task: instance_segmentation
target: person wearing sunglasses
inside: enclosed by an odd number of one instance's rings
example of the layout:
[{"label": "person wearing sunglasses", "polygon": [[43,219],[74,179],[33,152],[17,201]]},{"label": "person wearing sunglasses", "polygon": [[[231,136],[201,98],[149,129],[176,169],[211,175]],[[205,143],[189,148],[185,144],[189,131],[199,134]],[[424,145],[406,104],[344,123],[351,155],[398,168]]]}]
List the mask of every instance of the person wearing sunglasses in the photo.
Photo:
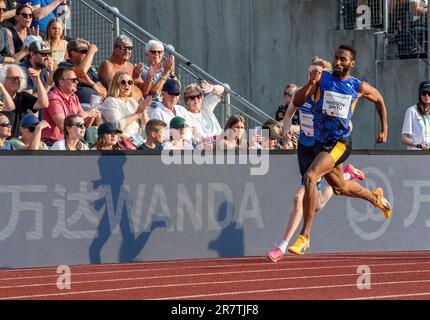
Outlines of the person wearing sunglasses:
[{"label": "person wearing sunglasses", "polygon": [[213,138],[221,134],[222,128],[217,119],[214,113],[215,108],[221,100],[220,98],[224,91],[224,87],[220,85],[212,85],[203,79],[201,82],[201,86],[196,83],[193,83],[187,86],[184,91],[183,96],[185,104],[188,110],[189,120],[188,125],[192,128],[194,128],[195,136],[199,142],[203,140],[203,138]]},{"label": "person wearing sunglasses", "polygon": [[113,123],[117,129],[122,131],[120,142],[124,149],[135,150],[143,144],[144,140],[144,129],[146,124],[149,120],[148,109],[152,102],[152,97],[149,96],[139,101],[132,96],[135,89],[134,82],[131,76],[126,71],[120,71],[115,74],[109,87],[108,96],[100,106],[103,121]]},{"label": "person wearing sunglasses", "polygon": [[163,58],[165,50],[163,43],[159,41],[155,40],[150,40],[145,47],[145,52],[147,57],[147,61],[148,65],[144,67],[141,77],[146,83],[150,83],[148,87],[149,89],[148,93],[144,92],[143,94],[149,94],[153,97],[154,101],[161,101],[161,92],[164,85],[168,78],[177,79],[175,72],[175,62],[173,54],[169,56],[163,63]]},{"label": "person wearing sunglasses", "polygon": [[57,8],[66,1],[63,0],[19,0],[19,4],[27,4],[31,5],[34,9],[34,18],[32,22],[32,27],[40,29],[40,35],[45,36],[47,31],[47,26],[50,20],[56,18],[57,14]]},{"label": "person wearing sunglasses", "polygon": [[23,117],[20,124],[20,128],[21,136],[17,138],[10,139],[10,141],[14,146],[18,150],[49,150],[48,146],[43,142],[41,140],[41,133],[44,128],[48,128],[49,124],[45,121],[41,121],[34,115],[30,113]]},{"label": "person wearing sunglasses", "polygon": [[38,81],[36,81],[29,71],[31,69],[35,70],[36,72],[40,73],[40,78],[47,93],[53,87],[53,72],[51,64],[52,60],[52,51],[47,42],[38,40],[31,42],[28,49],[29,53],[23,63],[19,65],[24,69],[27,74],[27,85],[25,89],[30,94],[36,95],[38,91]]},{"label": "person wearing sunglasses", "polygon": [[[0,64],[8,64],[15,63],[15,59],[10,51],[8,38],[8,34],[11,32],[7,28],[2,25],[0,27]],[[0,21],[3,21],[3,15],[8,11],[7,6],[7,2],[4,0],[0,0]]]},{"label": "person wearing sunglasses", "polygon": [[11,136],[11,132],[12,124],[9,119],[5,114],[1,113],[0,114],[0,150],[16,150],[16,148],[7,140],[6,139]]},{"label": "person wearing sunglasses", "polygon": [[133,97],[137,100],[140,100],[143,96],[143,92],[148,92],[147,86],[151,85],[143,81],[140,76],[144,68],[143,63],[139,63],[134,66],[130,61],[134,49],[132,40],[127,35],[119,35],[114,41],[113,52],[111,57],[105,60],[100,64],[98,72],[99,78],[105,87],[108,89],[114,76],[117,72],[122,71],[127,73],[131,76],[134,83]]},{"label": "person wearing sunglasses", "polygon": [[64,134],[64,138],[57,141],[50,147],[50,150],[61,151],[89,150],[89,147],[82,141],[85,135],[86,128],[84,120],[82,117],[76,114],[71,114],[64,118],[63,129]]},{"label": "person wearing sunglasses", "polygon": [[16,8],[15,25],[9,29],[8,36],[8,40],[10,44],[10,51],[17,61],[21,61],[28,53],[28,47],[24,46],[24,41],[28,36],[32,35],[30,28],[33,20],[33,11],[31,6],[25,4],[19,6]]},{"label": "person wearing sunglasses", "polygon": [[42,140],[46,142],[49,146],[59,140],[64,139],[64,119],[71,114],[76,114],[86,121],[87,126],[98,123],[100,119],[100,111],[96,108],[91,108],[84,111],[75,93],[77,89],[78,79],[73,69],[58,67],[53,76],[55,87],[48,95],[49,101],[49,107],[43,111],[43,118],[51,127],[43,130],[42,135]]},{"label": "person wearing sunglasses", "polygon": [[67,42],[68,60],[59,64],[60,67],[73,68],[79,80],[76,93],[82,106],[85,109],[90,107],[91,97],[93,95],[97,95],[103,98],[107,97],[107,90],[99,79],[96,68],[92,67],[92,63],[96,53],[98,52],[97,46],[88,42],[89,41],[79,38]]},{"label": "person wearing sunglasses", "polygon": [[47,30],[46,41],[51,49],[52,51],[52,55],[55,68],[62,62],[67,60],[68,56],[67,51],[67,46],[68,42],[64,38],[64,33],[65,29],[62,20],[59,18],[55,18],[50,20],[47,26]]},{"label": "person wearing sunglasses", "polygon": [[414,105],[408,108],[405,113],[401,136],[401,142],[407,146],[407,150],[428,150],[430,147],[430,81],[424,81],[420,83],[418,93],[418,102]]},{"label": "person wearing sunglasses", "polygon": [[[11,64],[3,67],[0,71],[0,83],[2,83],[7,93],[2,96],[11,98],[14,105],[14,109],[6,113],[13,124],[12,131],[12,136],[17,138],[20,134],[19,128],[21,119],[29,112],[35,113],[48,107],[48,97],[46,91],[40,78],[40,70],[39,72],[31,68],[27,69],[38,88],[37,93],[37,97],[25,91],[27,78],[25,72],[20,66]],[[4,102],[8,102],[6,98]]]},{"label": "person wearing sunglasses", "polygon": [[[149,115],[151,119],[157,119],[161,120],[167,124],[176,116],[178,116],[186,119],[187,123],[192,123],[188,112],[186,108],[177,104],[180,98],[181,90],[181,85],[179,81],[174,79],[168,78],[164,85],[161,93],[162,97],[162,102],[154,102],[152,107],[149,111]],[[170,139],[170,132],[169,128],[166,128],[165,133],[165,139],[166,141]],[[190,140],[193,138],[193,134],[187,134],[186,139]],[[187,131],[189,132],[193,132],[193,128]]]}]

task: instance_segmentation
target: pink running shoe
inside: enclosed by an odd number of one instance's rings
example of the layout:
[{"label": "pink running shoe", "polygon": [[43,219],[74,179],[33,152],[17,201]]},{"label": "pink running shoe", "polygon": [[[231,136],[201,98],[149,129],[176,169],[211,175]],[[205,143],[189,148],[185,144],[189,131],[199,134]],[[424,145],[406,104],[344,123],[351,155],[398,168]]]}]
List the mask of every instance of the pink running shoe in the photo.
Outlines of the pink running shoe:
[{"label": "pink running shoe", "polygon": [[283,255],[284,255],[281,250],[277,247],[272,251],[267,253],[267,258],[271,260],[273,262],[278,262],[281,258],[282,260]]},{"label": "pink running shoe", "polygon": [[365,180],[365,176],[363,172],[360,170],[356,168],[351,164],[349,164],[345,167],[344,171],[345,173],[349,173],[352,181],[352,179],[358,179],[362,181]]}]

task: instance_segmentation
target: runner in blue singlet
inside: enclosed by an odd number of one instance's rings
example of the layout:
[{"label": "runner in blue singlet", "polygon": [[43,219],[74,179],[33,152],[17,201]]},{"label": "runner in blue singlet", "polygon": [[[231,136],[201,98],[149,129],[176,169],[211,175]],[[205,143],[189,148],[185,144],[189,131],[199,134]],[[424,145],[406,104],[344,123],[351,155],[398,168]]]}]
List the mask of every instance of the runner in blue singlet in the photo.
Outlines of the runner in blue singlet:
[{"label": "runner in blue singlet", "polygon": [[293,101],[294,105],[303,105],[315,90],[319,89],[321,95],[314,108],[314,150],[317,155],[304,176],[305,190],[303,205],[304,224],[300,234],[293,246],[287,249],[294,254],[304,254],[310,243],[310,233],[318,198],[318,191],[315,183],[323,176],[332,187],[335,194],[364,199],[381,209],[387,219],[391,216],[392,209],[390,204],[384,197],[382,189],[378,187],[372,192],[364,188],[356,182],[343,180],[343,163],[350,155],[352,147],[349,124],[358,99],[362,96],[374,103],[380,119],[381,129],[376,140],[377,144],[386,142],[388,129],[385,103],[379,91],[364,81],[360,81],[350,76],[350,69],[355,65],[355,49],[348,45],[342,45],[335,51],[333,63],[333,73],[321,72],[317,70],[313,71],[307,84],[296,92]]}]

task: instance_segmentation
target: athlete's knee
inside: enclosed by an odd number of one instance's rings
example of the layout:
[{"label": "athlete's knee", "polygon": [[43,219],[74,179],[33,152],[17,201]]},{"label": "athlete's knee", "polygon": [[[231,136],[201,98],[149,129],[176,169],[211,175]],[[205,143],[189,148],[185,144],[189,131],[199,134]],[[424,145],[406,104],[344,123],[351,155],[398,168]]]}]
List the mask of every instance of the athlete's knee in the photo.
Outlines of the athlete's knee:
[{"label": "athlete's knee", "polygon": [[333,193],[338,196],[341,196],[347,194],[346,185],[335,185],[337,186],[332,186],[333,190]]},{"label": "athlete's knee", "polygon": [[310,185],[315,185],[315,187],[318,180],[318,178],[315,172],[309,171],[307,172],[306,172],[303,178],[304,179],[305,187],[308,187]]},{"label": "athlete's knee", "polygon": [[295,208],[301,208],[303,205],[303,196],[298,194],[297,193],[294,197],[294,204]]}]

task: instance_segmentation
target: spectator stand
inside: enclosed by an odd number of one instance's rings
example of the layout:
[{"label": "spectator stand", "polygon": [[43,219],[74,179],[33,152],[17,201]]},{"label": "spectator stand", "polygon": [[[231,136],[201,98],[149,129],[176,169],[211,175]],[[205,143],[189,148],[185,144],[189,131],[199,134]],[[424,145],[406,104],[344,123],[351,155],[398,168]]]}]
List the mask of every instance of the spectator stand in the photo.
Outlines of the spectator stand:
[{"label": "spectator stand", "polygon": [[[150,39],[159,40],[120,13],[118,9],[111,6],[100,0],[78,0],[71,2],[72,22],[73,29],[68,32],[68,37],[73,38],[83,38],[97,45],[99,50],[93,62],[94,65],[99,65],[102,60],[111,55],[114,38],[120,34],[125,34],[133,40],[134,46],[133,55],[131,59],[131,63],[146,62],[145,55],[145,45]],[[164,43],[165,49],[165,60],[168,54],[175,55],[176,68],[175,72],[183,88],[192,83],[198,83],[202,78],[213,84],[218,84],[224,86],[225,92],[218,107],[213,111],[222,126],[231,115],[241,114],[247,119],[247,129],[251,129],[261,124],[268,119],[273,118],[251,103],[230,88],[228,84],[223,83],[213,77],[174,50],[173,46]],[[112,30],[111,37],[106,34],[106,30]],[[184,105],[183,100],[178,103]]]}]

